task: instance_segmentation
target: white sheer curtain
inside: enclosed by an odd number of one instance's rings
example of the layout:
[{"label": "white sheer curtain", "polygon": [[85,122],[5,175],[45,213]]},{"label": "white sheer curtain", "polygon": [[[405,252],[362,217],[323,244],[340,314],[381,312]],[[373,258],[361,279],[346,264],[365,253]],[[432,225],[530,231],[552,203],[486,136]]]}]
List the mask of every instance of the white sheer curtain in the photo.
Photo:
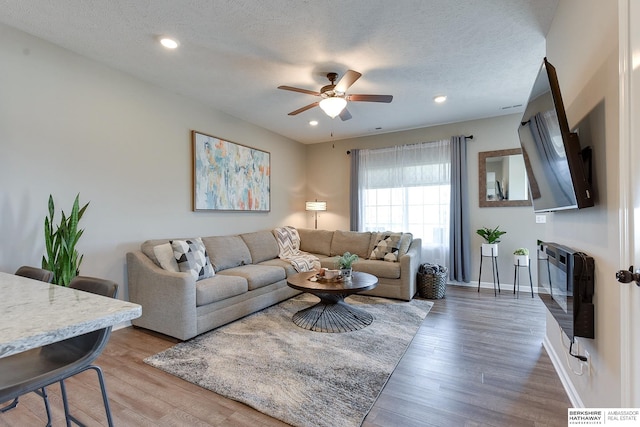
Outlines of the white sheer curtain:
[{"label": "white sheer curtain", "polygon": [[449,260],[450,181],[451,165],[450,140],[442,140],[433,142],[370,150],[366,149],[358,150],[358,222],[360,231],[397,231],[410,232],[417,238],[422,238],[423,260],[448,266]]}]

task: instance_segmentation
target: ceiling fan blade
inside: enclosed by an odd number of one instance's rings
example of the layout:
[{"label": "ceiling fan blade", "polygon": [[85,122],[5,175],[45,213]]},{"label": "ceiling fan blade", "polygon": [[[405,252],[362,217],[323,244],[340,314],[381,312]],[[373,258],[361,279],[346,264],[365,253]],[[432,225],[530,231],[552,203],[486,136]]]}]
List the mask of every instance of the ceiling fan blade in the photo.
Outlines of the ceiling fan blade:
[{"label": "ceiling fan blade", "polygon": [[296,115],[303,112],[315,107],[319,105],[319,102],[315,102],[311,104],[310,104],[296,110],[289,113],[287,114],[291,116]]},{"label": "ceiling fan blade", "polygon": [[348,70],[336,85],[334,90],[338,92],[345,93],[349,87],[355,83],[361,76],[361,73],[352,70]]},{"label": "ceiling fan blade", "polygon": [[316,96],[320,96],[320,93],[316,91],[313,91],[305,89],[288,86],[279,86],[278,89],[287,90],[302,93]]},{"label": "ceiling fan blade", "polygon": [[345,121],[351,119],[352,117],[351,113],[350,113],[346,107],[340,112],[339,116],[342,121]]},{"label": "ceiling fan blade", "polygon": [[348,101],[371,102],[377,102],[390,103],[394,97],[391,95],[375,95],[355,94],[351,94],[346,97]]}]

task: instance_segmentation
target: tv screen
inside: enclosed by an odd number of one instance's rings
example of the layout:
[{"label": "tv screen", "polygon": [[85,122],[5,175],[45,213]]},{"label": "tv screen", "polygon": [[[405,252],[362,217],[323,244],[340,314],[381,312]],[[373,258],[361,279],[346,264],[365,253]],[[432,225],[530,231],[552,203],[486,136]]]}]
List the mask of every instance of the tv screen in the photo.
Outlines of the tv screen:
[{"label": "tv screen", "polygon": [[561,96],[555,68],[545,58],[536,79],[518,130],[528,177],[533,207],[536,212],[545,212],[570,209],[578,209],[593,206],[594,202],[589,178],[585,172],[585,159],[577,134],[570,132]]}]

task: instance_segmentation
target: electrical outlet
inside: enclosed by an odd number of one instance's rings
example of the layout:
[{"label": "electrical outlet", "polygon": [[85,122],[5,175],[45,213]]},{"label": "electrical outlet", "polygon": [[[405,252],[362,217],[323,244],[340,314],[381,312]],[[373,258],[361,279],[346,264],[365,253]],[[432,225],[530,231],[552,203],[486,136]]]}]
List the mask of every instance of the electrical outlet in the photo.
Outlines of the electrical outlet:
[{"label": "electrical outlet", "polygon": [[536,223],[540,224],[542,223],[546,223],[546,215],[536,215]]}]

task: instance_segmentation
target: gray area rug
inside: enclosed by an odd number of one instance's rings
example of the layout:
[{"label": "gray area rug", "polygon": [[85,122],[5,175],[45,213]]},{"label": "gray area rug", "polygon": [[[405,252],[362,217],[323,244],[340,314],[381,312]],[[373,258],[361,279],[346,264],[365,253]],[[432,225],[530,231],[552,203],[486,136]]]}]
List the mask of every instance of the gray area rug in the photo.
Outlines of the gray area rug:
[{"label": "gray area rug", "polygon": [[291,318],[294,313],[317,302],[317,298],[306,293],[161,352],[144,360],[148,364],[224,396],[244,403],[270,416],[295,426],[360,426],[433,304],[426,300],[399,301],[355,295],[347,298],[347,302],[365,309],[374,316],[373,324],[358,331],[342,333],[327,333],[307,331],[293,324]]}]

